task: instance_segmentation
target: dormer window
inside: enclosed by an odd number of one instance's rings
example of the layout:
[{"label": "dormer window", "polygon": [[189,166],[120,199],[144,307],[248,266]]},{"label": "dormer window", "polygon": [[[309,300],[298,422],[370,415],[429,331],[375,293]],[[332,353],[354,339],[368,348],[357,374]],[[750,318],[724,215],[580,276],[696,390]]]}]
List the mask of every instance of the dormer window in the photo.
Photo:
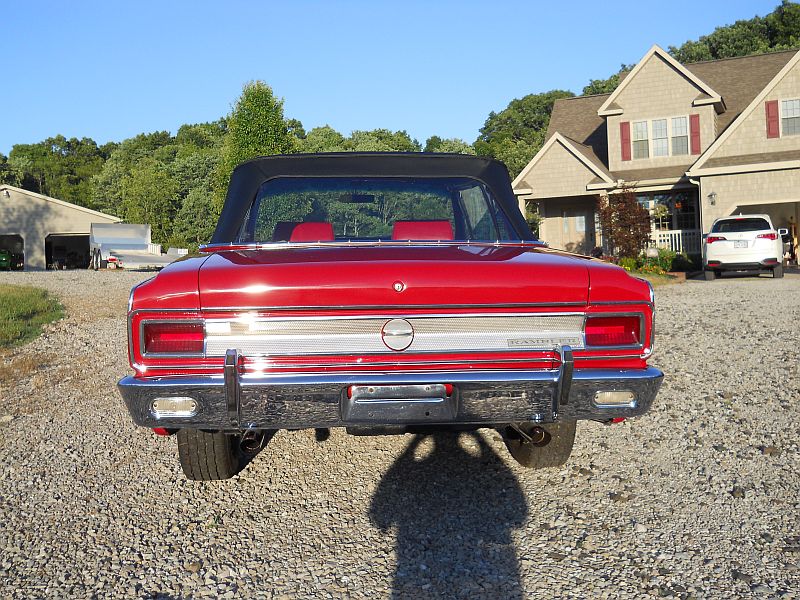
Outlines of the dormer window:
[{"label": "dormer window", "polygon": [[[699,115],[668,117],[648,121],[626,122],[620,122],[620,139],[622,147],[622,161],[641,159],[686,155],[691,154],[699,154],[701,149],[700,140]],[[800,134],[800,105],[797,112],[797,133]]]}]

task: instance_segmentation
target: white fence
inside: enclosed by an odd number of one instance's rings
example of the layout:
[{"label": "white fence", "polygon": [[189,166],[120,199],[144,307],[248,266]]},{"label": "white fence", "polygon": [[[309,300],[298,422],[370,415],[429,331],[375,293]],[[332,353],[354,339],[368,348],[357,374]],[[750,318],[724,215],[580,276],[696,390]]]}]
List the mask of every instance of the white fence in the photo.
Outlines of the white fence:
[{"label": "white fence", "polygon": [[650,243],[651,247],[663,248],[671,250],[677,253],[690,254],[700,254],[702,236],[700,230],[665,230],[652,232]]}]

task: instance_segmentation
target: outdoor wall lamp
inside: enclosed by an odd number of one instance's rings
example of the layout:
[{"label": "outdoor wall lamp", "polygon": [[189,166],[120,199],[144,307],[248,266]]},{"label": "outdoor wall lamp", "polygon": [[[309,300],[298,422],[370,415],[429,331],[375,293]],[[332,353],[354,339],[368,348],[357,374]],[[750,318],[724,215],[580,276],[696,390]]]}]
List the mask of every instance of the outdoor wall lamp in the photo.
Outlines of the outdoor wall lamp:
[{"label": "outdoor wall lamp", "polygon": [[712,206],[716,204],[717,194],[717,193],[713,191],[709,193],[707,197],[709,201],[710,205],[712,205]]},{"label": "outdoor wall lamp", "polygon": [[9,198],[10,196],[10,192],[8,190],[4,190],[3,193],[3,194],[5,198]]}]

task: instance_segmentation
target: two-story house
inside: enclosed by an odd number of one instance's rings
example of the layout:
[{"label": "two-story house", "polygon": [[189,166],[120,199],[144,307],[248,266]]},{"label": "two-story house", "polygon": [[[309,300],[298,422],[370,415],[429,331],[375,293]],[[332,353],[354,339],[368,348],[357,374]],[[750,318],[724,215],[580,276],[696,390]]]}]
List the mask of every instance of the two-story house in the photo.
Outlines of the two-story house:
[{"label": "two-story house", "polygon": [[651,211],[653,244],[689,254],[699,254],[702,235],[717,217],[741,213],[769,213],[776,227],[797,227],[800,211],[800,52],[791,51],[682,65],[657,45],[652,47],[621,82],[613,93],[558,100],[554,106],[545,144],[512,183],[523,210],[527,201],[537,202],[542,220],[539,236],[551,246],[586,253],[602,242],[596,210],[598,196],[633,189],[640,203]]}]

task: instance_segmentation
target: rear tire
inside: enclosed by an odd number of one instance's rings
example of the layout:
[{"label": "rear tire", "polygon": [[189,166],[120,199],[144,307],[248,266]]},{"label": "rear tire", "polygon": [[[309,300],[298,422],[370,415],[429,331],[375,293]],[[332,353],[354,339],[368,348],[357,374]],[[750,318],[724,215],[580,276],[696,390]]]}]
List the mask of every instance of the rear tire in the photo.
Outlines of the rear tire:
[{"label": "rear tire", "polygon": [[717,275],[715,271],[711,270],[705,270],[704,272],[706,281],[712,281],[716,279]]},{"label": "rear tire", "polygon": [[782,265],[777,265],[779,266],[774,267],[772,271],[772,274],[773,278],[783,278],[784,274]]},{"label": "rear tire", "polygon": [[509,427],[504,434],[504,441],[512,457],[522,466],[535,469],[561,466],[567,462],[572,450],[576,433],[576,420],[556,423],[544,424],[524,423],[521,427],[526,433],[531,432],[537,427],[545,431],[545,439],[538,443],[525,441],[517,432]]},{"label": "rear tire", "polygon": [[201,481],[229,479],[240,471],[240,463],[239,436],[229,435],[219,432],[209,432],[192,429],[180,429],[177,434],[179,460],[184,473],[187,479]]}]

